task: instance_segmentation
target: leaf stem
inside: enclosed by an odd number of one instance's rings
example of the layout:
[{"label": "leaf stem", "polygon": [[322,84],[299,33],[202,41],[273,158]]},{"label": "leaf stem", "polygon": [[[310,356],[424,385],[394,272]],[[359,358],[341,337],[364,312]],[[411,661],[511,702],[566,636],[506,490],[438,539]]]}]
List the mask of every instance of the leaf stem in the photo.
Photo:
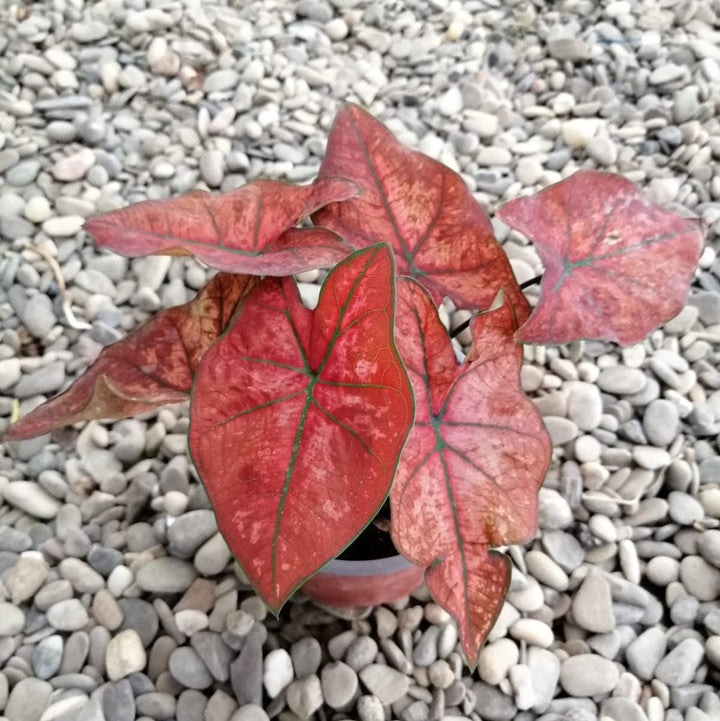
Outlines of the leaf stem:
[{"label": "leaf stem", "polygon": [[[454,338],[470,326],[471,323],[476,314],[475,313],[472,317],[462,323],[449,332],[450,339]],[[542,274],[523,282],[518,286],[523,290],[529,287],[540,282],[542,278]]]},{"label": "leaf stem", "polygon": [[535,284],[539,283],[542,279],[543,275],[541,274],[520,284],[519,287],[523,290]]}]

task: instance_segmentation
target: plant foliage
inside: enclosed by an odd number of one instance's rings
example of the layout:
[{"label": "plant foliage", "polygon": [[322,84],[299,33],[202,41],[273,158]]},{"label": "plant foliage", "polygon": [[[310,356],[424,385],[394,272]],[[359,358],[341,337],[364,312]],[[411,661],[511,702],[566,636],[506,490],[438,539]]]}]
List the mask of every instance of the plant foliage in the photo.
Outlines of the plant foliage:
[{"label": "plant foliage", "polygon": [[[305,187],[260,180],[223,196],[194,191],[179,198],[141,203],[87,220],[86,227],[99,244],[129,256],[149,254],[191,255],[220,270],[191,303],[161,312],[136,332],[103,350],[96,362],[68,389],[7,429],[4,440],[29,438],[80,420],[129,416],[190,397],[190,450],[230,548],[260,595],[277,612],[291,593],[357,537],[390,494],[393,541],[406,558],[426,568],[427,583],[436,600],[456,619],[467,660],[472,665],[501,606],[509,578],[509,563],[495,548],[528,539],[535,531],[537,493],[550,459],[550,442],[540,418],[518,384],[523,342],[555,343],[589,336],[633,343],[680,310],[703,243],[697,222],[647,202],[628,180],[588,170],[502,208],[498,217],[534,240],[545,268],[540,300],[532,314],[486,215],[456,173],[420,153],[403,148],[380,122],[355,105],[344,105],[337,115],[317,181]],[[471,324],[472,344],[463,363],[459,363],[435,305],[445,296],[478,313]],[[314,311],[303,306],[292,274],[318,267],[331,267]]]}]

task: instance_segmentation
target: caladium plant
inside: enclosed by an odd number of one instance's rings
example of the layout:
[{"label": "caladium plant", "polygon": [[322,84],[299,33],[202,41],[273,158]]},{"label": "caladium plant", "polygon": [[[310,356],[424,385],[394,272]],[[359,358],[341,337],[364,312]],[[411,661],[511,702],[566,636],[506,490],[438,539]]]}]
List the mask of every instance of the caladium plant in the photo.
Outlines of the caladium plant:
[{"label": "caladium plant", "polygon": [[[176,199],[144,202],[89,219],[85,227],[99,245],[129,256],[148,254],[192,255],[219,271],[191,303],[161,312],[133,334],[105,349],[90,369],[65,391],[7,429],[7,442],[44,434],[58,426],[95,418],[120,418],[184,399],[190,400],[189,448],[228,545],[259,594],[275,612],[298,587],[357,537],[390,495],[392,538],[404,557],[425,568],[429,591],[457,621],[466,658],[472,666],[500,608],[509,581],[509,563],[496,547],[528,540],[535,531],[537,493],[550,461],[551,443],[538,414],[519,383],[523,342],[557,343],[579,338],[604,338],[632,344],[681,310],[703,244],[699,222],[647,202],[630,182],[610,174],[586,169],[532,196],[517,198],[500,209],[498,217],[534,241],[545,268],[539,302],[532,312],[486,215],[458,174],[422,154],[402,147],[381,123],[356,105],[342,106],[329,135],[327,153],[314,184],[303,186],[260,180],[223,196],[196,191]],[[471,343],[460,363],[437,309],[444,296],[474,313]],[[292,274],[316,267],[331,267],[314,310],[303,306]]]}]

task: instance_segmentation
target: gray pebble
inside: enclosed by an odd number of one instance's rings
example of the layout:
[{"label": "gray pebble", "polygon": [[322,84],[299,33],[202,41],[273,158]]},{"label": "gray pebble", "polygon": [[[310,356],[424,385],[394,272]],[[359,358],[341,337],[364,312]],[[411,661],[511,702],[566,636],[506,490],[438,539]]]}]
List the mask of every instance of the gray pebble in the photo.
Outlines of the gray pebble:
[{"label": "gray pebble", "polygon": [[150,561],[142,566],[136,573],[136,581],[143,590],[155,593],[176,593],[185,591],[196,578],[197,573],[191,564],[176,558],[162,557]]},{"label": "gray pebble", "polygon": [[331,708],[339,710],[346,710],[350,703],[357,694],[359,685],[357,674],[348,664],[338,661],[325,665],[321,673],[322,694],[326,702]]},{"label": "gray pebble", "polygon": [[639,678],[646,681],[651,680],[654,676],[655,669],[665,654],[667,641],[664,633],[660,628],[652,627],[645,631],[626,647],[626,660],[631,671]]},{"label": "gray pebble", "polygon": [[619,674],[615,665],[610,661],[594,654],[579,654],[566,659],[561,663],[560,680],[561,687],[570,695],[577,697],[595,696],[609,694],[616,686]]},{"label": "gray pebble", "polygon": [[651,402],[645,410],[643,417],[643,428],[649,442],[654,445],[662,447],[670,444],[677,434],[679,426],[679,417],[677,406],[669,401],[662,399],[658,399]]},{"label": "gray pebble", "polygon": [[306,676],[316,673],[320,665],[322,654],[322,649],[317,639],[310,637],[305,637],[292,644],[290,653],[296,677],[300,679]]},{"label": "gray pebble", "polygon": [[5,174],[5,178],[8,184],[23,187],[29,185],[35,181],[41,169],[41,164],[36,160],[24,160],[19,163],[10,169]]},{"label": "gray pebble", "polygon": [[190,558],[200,546],[217,532],[217,524],[214,513],[210,510],[196,510],[185,513],[175,520],[168,530],[167,534],[171,552],[181,558]]},{"label": "gray pebble", "polygon": [[49,700],[52,688],[48,682],[37,678],[23,678],[15,684],[10,693],[4,711],[5,717],[10,721],[37,721],[45,710]]},{"label": "gray pebble", "polygon": [[63,655],[63,639],[60,635],[54,634],[44,639],[37,644],[33,650],[32,659],[32,664],[35,675],[41,679],[48,680],[56,674],[60,667]]},{"label": "gray pebble", "polygon": [[617,395],[629,395],[640,392],[646,385],[647,379],[645,375],[641,370],[634,368],[629,368],[625,366],[618,365],[606,368],[601,370],[597,381],[599,388],[605,392]]},{"label": "gray pebble", "polygon": [[694,498],[686,493],[678,491],[672,491],[668,496],[668,512],[672,520],[679,524],[688,526],[701,520],[705,514],[701,504]]},{"label": "gray pebble", "polygon": [[681,642],[665,656],[655,669],[655,677],[669,686],[682,686],[689,683],[693,680],[696,671],[704,656],[704,646],[695,639],[690,638]]},{"label": "gray pebble", "polygon": [[4,602],[0,602],[0,636],[13,636],[20,633],[24,629],[26,619],[25,614],[22,610],[10,603]]},{"label": "gray pebble", "polygon": [[102,696],[102,711],[106,721],[134,721],[136,710],[135,701],[131,686],[128,680],[123,679],[114,683],[110,683],[105,686]]},{"label": "gray pebble", "polygon": [[358,637],[350,644],[345,655],[345,662],[353,671],[358,671],[374,661],[378,651],[378,647],[377,643],[372,637],[363,635]]},{"label": "gray pebble", "polygon": [[170,672],[175,679],[186,688],[200,690],[205,689],[212,685],[213,680],[211,675],[195,650],[189,647],[178,647],[170,654],[169,661],[169,668]]},{"label": "gray pebble", "polygon": [[380,700],[383,705],[393,703],[403,697],[407,692],[410,686],[410,681],[408,676],[381,664],[372,664],[359,671],[360,679],[366,688]]},{"label": "gray pebble", "polygon": [[23,323],[29,332],[37,338],[44,338],[57,321],[51,300],[45,295],[40,292],[30,297],[23,309],[18,312]]}]

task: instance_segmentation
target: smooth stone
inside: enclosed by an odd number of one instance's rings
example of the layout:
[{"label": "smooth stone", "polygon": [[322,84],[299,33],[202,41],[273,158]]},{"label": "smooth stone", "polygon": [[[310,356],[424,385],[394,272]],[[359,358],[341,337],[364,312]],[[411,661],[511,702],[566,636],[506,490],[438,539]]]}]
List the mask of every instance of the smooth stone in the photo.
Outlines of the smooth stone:
[{"label": "smooth stone", "polygon": [[221,573],[232,560],[232,555],[225,540],[219,532],[218,532],[202,545],[195,555],[193,562],[195,567],[200,574],[204,576],[213,576]]},{"label": "smooth stone", "polygon": [[492,685],[497,685],[506,677],[511,666],[515,665],[519,659],[519,650],[517,644],[508,638],[502,638],[487,644],[481,650],[478,659],[478,675],[485,682]]},{"label": "smooth stone", "polygon": [[65,238],[74,236],[82,229],[85,219],[80,216],[61,216],[49,218],[42,225],[42,230],[48,235],[53,238]]},{"label": "smooth stone", "polygon": [[601,708],[601,713],[602,717],[614,721],[648,721],[647,716],[640,705],[631,699],[618,696],[619,697],[609,698],[602,701]]},{"label": "smooth stone", "polygon": [[231,649],[225,644],[220,635],[211,631],[200,631],[193,634],[190,641],[191,645],[210,672],[213,677],[219,681],[223,682],[228,680],[230,676],[230,665],[234,655]]},{"label": "smooth stone", "polygon": [[527,665],[529,669],[535,696],[533,710],[537,713],[544,713],[554,697],[561,671],[561,662],[556,654],[548,650],[531,645],[527,652]]},{"label": "smooth stone", "polygon": [[295,676],[300,679],[315,673],[318,671],[322,658],[322,648],[317,639],[308,636],[297,641],[291,645],[290,653],[294,669]]},{"label": "smooth stone", "polygon": [[183,646],[173,650],[169,658],[169,670],[175,680],[187,688],[198,690],[202,690],[211,686],[213,682],[212,676],[196,651],[192,648]]},{"label": "smooth stone", "polygon": [[576,623],[581,627],[594,633],[609,633],[615,628],[615,620],[613,614],[611,590],[609,585],[601,573],[595,569],[591,569],[583,582],[574,595],[572,605],[572,616]]},{"label": "smooth stone", "polygon": [[93,151],[88,148],[84,148],[77,152],[60,159],[51,167],[50,171],[56,181],[67,182],[73,182],[81,180],[95,163],[95,155]]},{"label": "smooth stone", "polygon": [[107,645],[105,656],[106,674],[111,681],[117,681],[133,673],[144,669],[147,661],[146,652],[139,634],[134,629],[128,629],[120,632],[110,639]]},{"label": "smooth stone", "polygon": [[155,593],[177,593],[186,591],[198,575],[192,565],[182,560],[169,557],[161,557],[150,561],[142,566],[136,573],[136,582],[145,591]]},{"label": "smooth stone", "polygon": [[291,657],[285,649],[276,649],[269,652],[264,660],[263,669],[263,683],[267,693],[270,698],[275,698],[283,691],[294,678],[294,671]]},{"label": "smooth stone", "polygon": [[12,603],[16,606],[29,600],[40,590],[48,577],[49,567],[41,558],[29,555],[22,555],[7,576],[5,582]]},{"label": "smooth stone", "polygon": [[163,692],[151,692],[138,695],[135,699],[137,713],[143,716],[149,717],[153,719],[170,719],[174,716],[176,708],[176,699],[172,694]]},{"label": "smooth stone", "polygon": [[123,615],[120,631],[132,629],[136,631],[139,635],[144,647],[149,647],[155,638],[159,628],[159,621],[158,614],[154,606],[144,599],[128,597],[130,598],[119,598],[118,605]]},{"label": "smooth stone", "polygon": [[84,44],[94,43],[104,38],[108,33],[108,28],[106,24],[99,20],[89,20],[73,24],[70,31],[72,39],[79,43]]},{"label": "smooth stone", "polygon": [[320,681],[318,677],[314,674],[301,680],[292,682],[287,688],[285,696],[288,705],[292,712],[305,721],[323,706],[323,695]]},{"label": "smooth stone", "polygon": [[10,693],[4,710],[4,714],[8,721],[39,721],[48,704],[52,690],[51,685],[46,681],[35,678],[23,678],[15,684]]},{"label": "smooth stone", "polygon": [[188,512],[176,519],[166,532],[172,554],[182,558],[190,558],[203,543],[217,533],[217,524],[213,510],[200,509]]},{"label": "smooth stone", "polygon": [[602,369],[598,377],[597,383],[599,388],[603,391],[616,395],[631,395],[640,392],[645,386],[647,382],[647,378],[641,370],[618,365]]},{"label": "smooth stone", "polygon": [[23,187],[29,185],[35,181],[41,169],[41,164],[35,160],[23,160],[5,173],[5,179],[9,185],[14,186]]},{"label": "smooth stone", "polygon": [[682,641],[663,658],[655,669],[655,678],[669,686],[676,687],[691,683],[704,656],[704,648],[702,644],[693,638],[689,638]]},{"label": "smooth stone", "polygon": [[25,613],[19,608],[8,602],[0,602],[0,636],[13,636],[20,633],[25,626],[26,618]]},{"label": "smooth stone", "polygon": [[543,420],[552,442],[554,446],[561,446],[573,440],[578,436],[579,430],[575,423],[567,418],[549,415],[544,415]]},{"label": "smooth stone", "polygon": [[21,377],[21,366],[19,358],[10,358],[6,359],[0,360],[0,391],[6,391],[17,383]]},{"label": "smooth stone", "polygon": [[410,678],[396,670],[380,664],[372,664],[359,671],[360,679],[366,688],[380,700],[383,705],[391,704],[403,697],[408,692],[410,685]]},{"label": "smooth stone", "polygon": [[102,711],[106,721],[134,721],[136,716],[136,709],[135,700],[132,688],[128,680],[123,679],[114,683],[108,683],[104,688],[102,695]]},{"label": "smooth stone", "polygon": [[582,382],[574,382],[567,403],[567,416],[581,431],[588,431],[598,427],[602,418],[603,409],[601,395],[596,385]]},{"label": "smooth stone", "polygon": [[60,631],[77,631],[83,628],[87,625],[89,618],[86,610],[80,601],[74,597],[66,600],[62,600],[49,607],[46,614],[48,621],[52,627]]},{"label": "smooth stone", "polygon": [[577,539],[573,536],[560,530],[548,530],[543,533],[541,537],[541,542],[546,552],[565,572],[570,573],[580,566],[585,557],[585,552]]},{"label": "smooth stone", "polygon": [[688,494],[678,491],[673,491],[668,494],[668,512],[672,520],[680,525],[689,526],[696,522],[701,521],[704,517],[704,510],[700,502]]},{"label": "smooth stone", "polygon": [[94,570],[85,562],[77,558],[65,558],[59,565],[60,576],[71,582],[71,583],[76,592],[81,593],[89,593],[94,594],[104,588],[105,584],[105,580],[98,572]]},{"label": "smooth stone", "polygon": [[665,654],[667,643],[666,635],[659,627],[650,627],[629,644],[625,651],[628,667],[637,677],[645,681],[650,681],[654,676],[655,670]]},{"label": "smooth stone", "polygon": [[65,363],[62,361],[56,361],[47,364],[31,373],[23,375],[15,387],[14,394],[18,399],[23,399],[39,395],[49,395],[53,394],[61,389],[65,382]]},{"label": "smooth stone", "polygon": [[321,676],[322,695],[327,705],[334,709],[341,710],[346,708],[357,694],[359,685],[357,674],[350,666],[340,661],[335,661],[328,664],[322,669]]},{"label": "smooth stone", "polygon": [[56,318],[53,307],[52,301],[43,293],[38,293],[29,298],[23,309],[17,312],[27,330],[36,338],[43,339],[53,327],[56,322]]},{"label": "smooth stone", "polygon": [[516,718],[517,708],[512,698],[504,693],[499,688],[480,682],[473,684],[472,690],[476,698],[475,708],[482,713],[481,718],[488,721],[510,721]]},{"label": "smooth stone", "polygon": [[245,704],[237,709],[230,718],[229,721],[270,721],[267,713],[260,705],[254,704]]},{"label": "smooth stone", "polygon": [[573,515],[572,510],[567,502],[555,489],[541,488],[538,497],[538,525],[544,529],[561,529],[566,528],[573,523]]},{"label": "smooth stone", "polygon": [[560,683],[562,687],[571,697],[591,697],[610,693],[616,686],[619,676],[616,666],[610,661],[594,654],[580,654],[566,658],[561,664],[560,677]]},{"label": "smooth stone", "polygon": [[263,672],[262,639],[258,634],[251,632],[246,639],[238,656],[230,665],[230,678],[233,691],[238,702],[241,706],[247,704],[261,705],[263,698]]},{"label": "smooth stone", "polygon": [[716,601],[720,596],[720,570],[707,563],[701,556],[689,555],[682,559],[680,566],[680,580],[687,591],[701,602],[707,602]]},{"label": "smooth stone", "polygon": [[671,443],[676,436],[679,429],[679,415],[677,407],[674,403],[663,399],[657,399],[648,404],[643,415],[643,428],[648,441],[655,446],[664,447]]},{"label": "smooth stone", "polygon": [[56,674],[60,667],[62,661],[64,644],[63,639],[60,635],[54,634],[44,639],[37,644],[33,650],[32,659],[32,666],[36,676],[41,679],[48,680]]}]

